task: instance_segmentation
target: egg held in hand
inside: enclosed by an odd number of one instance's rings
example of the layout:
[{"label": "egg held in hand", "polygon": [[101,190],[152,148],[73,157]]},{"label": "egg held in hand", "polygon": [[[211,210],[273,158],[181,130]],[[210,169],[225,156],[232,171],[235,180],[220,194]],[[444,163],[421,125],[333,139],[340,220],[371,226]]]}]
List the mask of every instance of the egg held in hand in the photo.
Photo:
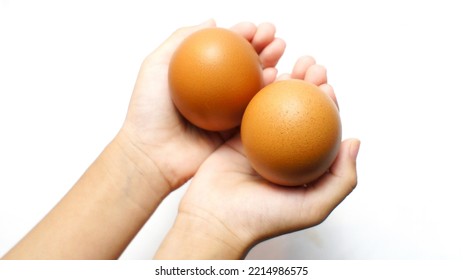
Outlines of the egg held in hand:
[{"label": "egg held in hand", "polygon": [[203,129],[214,131],[224,131],[239,126],[246,107],[252,98],[263,86],[262,68],[258,55],[250,43],[243,37],[229,30],[221,28],[208,28],[197,31],[185,39],[174,53],[170,63],[168,77],[172,100],[178,110],[189,122]]},{"label": "egg held in hand", "polygon": [[270,84],[257,93],[248,105],[243,117],[241,129],[241,136],[244,149],[250,163],[257,173],[267,180],[277,184],[288,186],[299,186],[314,181],[327,171],[334,161],[338,152],[341,141],[341,122],[337,107],[332,99],[315,85],[301,80],[285,80]]}]

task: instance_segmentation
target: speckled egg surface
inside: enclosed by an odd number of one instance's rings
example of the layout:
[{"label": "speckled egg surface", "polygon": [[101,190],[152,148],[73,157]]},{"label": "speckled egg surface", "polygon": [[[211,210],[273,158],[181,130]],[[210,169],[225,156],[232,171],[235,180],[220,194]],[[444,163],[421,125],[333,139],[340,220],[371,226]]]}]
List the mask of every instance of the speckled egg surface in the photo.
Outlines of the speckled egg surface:
[{"label": "speckled egg surface", "polygon": [[223,131],[239,126],[245,109],[250,100],[263,86],[262,69],[258,55],[250,43],[243,37],[229,30],[221,28],[208,28],[196,32],[186,38],[178,48],[171,59],[168,76],[172,100],[179,111],[188,121],[201,128],[214,131]]},{"label": "speckled egg surface", "polygon": [[257,93],[248,105],[243,117],[241,129],[241,135],[245,152],[253,168],[264,178],[274,183],[289,186],[296,186],[312,182],[326,172],[335,159],[341,142],[341,123],[338,110],[333,100],[316,86],[301,80],[285,80],[270,84]]}]

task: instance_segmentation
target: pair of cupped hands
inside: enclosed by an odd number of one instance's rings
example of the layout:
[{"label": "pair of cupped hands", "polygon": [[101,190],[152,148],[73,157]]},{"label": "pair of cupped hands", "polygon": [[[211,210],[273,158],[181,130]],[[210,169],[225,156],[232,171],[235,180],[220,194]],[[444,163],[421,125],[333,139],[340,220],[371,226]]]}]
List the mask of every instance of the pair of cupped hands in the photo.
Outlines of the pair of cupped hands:
[{"label": "pair of cupped hands", "polygon": [[[252,246],[261,241],[274,236],[314,226],[322,222],[343,199],[354,189],[357,183],[356,159],[360,143],[357,139],[344,140],[334,163],[322,177],[309,185],[298,187],[284,187],[272,184],[259,176],[251,167],[243,150],[238,129],[221,132],[204,131],[188,123],[176,110],[170,98],[168,83],[168,70],[171,57],[184,38],[198,30],[216,25],[212,19],[196,26],[182,28],[173,33],[167,40],[144,60],[134,90],[125,122],[119,136],[122,140],[143,153],[162,175],[165,182],[164,187],[154,186],[157,192],[161,191],[164,196],[180,187],[191,178],[192,180],[178,208],[178,215],[172,229],[157,252],[157,258],[196,257],[213,258],[243,257]],[[291,73],[279,75],[275,67],[285,51],[286,43],[281,39],[275,37],[275,27],[272,23],[255,24],[243,22],[229,28],[248,40],[259,55],[262,65],[265,86],[279,79],[300,79],[315,84],[337,103],[333,89],[327,82],[326,69],[309,56],[303,56],[295,63]],[[204,248],[210,246],[224,250]]]},{"label": "pair of cupped hands", "polygon": [[[172,55],[183,39],[199,29],[215,26],[214,21],[208,21],[200,25],[179,29],[143,61],[134,89],[126,118],[119,132],[59,203],[25,236],[2,258],[9,259],[114,259],[119,257],[166,196],[192,179],[179,205],[175,222],[154,256],[160,259],[242,259],[255,244],[271,237],[317,225],[323,221],[331,212],[353,189],[357,184],[356,159],[360,143],[356,138],[343,141],[334,163],[322,177],[308,185],[297,187],[285,187],[273,184],[260,177],[250,166],[240,140],[239,128],[228,131],[216,132],[204,131],[188,123],[177,111],[171,100],[168,83],[168,70]],[[275,37],[275,27],[268,23],[257,26],[251,23],[240,23],[231,28],[250,42],[260,56],[265,84],[269,84],[278,79],[300,79],[317,85],[336,102],[332,87],[327,84],[326,70],[310,57],[301,57],[295,64],[291,73],[278,76],[275,66],[283,54],[286,42]]]}]

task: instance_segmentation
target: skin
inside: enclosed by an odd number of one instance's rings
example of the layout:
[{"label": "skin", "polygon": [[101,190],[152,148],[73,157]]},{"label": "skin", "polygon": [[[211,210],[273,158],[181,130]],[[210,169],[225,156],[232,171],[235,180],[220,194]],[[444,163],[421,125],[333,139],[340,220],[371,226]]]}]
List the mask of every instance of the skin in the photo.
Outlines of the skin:
[{"label": "skin", "polygon": [[[179,29],[143,61],[133,92],[126,119],[120,131],[66,195],[26,236],[2,258],[9,259],[115,259],[119,256],[166,196],[196,175],[191,187],[181,204],[178,217],[174,226],[156,256],[160,258],[241,258],[251,245],[247,243],[309,225],[294,222],[291,227],[282,226],[267,210],[258,207],[252,210],[249,193],[244,186],[249,185],[278,202],[281,195],[295,198],[280,201],[281,205],[303,199],[299,198],[301,190],[296,190],[292,196],[288,191],[269,185],[260,191],[256,187],[265,184],[256,174],[252,173],[242,152],[237,129],[218,133],[206,132],[187,123],[177,112],[170,99],[167,78],[168,66],[173,52],[185,37],[197,30],[216,25],[210,20],[200,25]],[[259,54],[262,63],[265,84],[273,82],[277,76],[275,66],[285,50],[285,41],[275,37],[275,27],[267,22],[258,26],[251,23],[240,23],[230,29],[248,39]],[[347,195],[346,191],[328,191],[332,188],[337,189],[339,185],[350,183],[352,189],[355,172],[345,166],[353,164],[343,157],[355,142],[344,142],[339,158],[331,168],[335,178],[327,181],[321,193],[327,194],[315,203],[323,206],[306,208],[330,211]],[[225,211],[251,211],[246,223],[241,217],[224,222],[229,215]],[[226,197],[234,188],[241,189],[245,196],[238,199],[239,194],[232,194],[225,207],[216,199]],[[314,220],[310,215],[322,217],[321,212],[309,212],[302,220]],[[264,222],[260,230],[250,226],[257,219]],[[216,218],[214,213],[221,213]],[[350,172],[347,176],[342,172]]]},{"label": "skin", "polygon": [[[246,158],[239,135],[237,135],[225,143],[202,164],[181,202],[178,215],[174,225],[157,252],[155,259],[242,259],[254,245],[268,238],[317,225],[327,218],[334,209],[357,185],[356,160],[360,143],[358,139],[349,139],[342,142],[338,156],[328,172],[319,179],[308,186],[303,186],[296,188],[278,186],[263,179],[252,169]],[[295,65],[292,73],[282,75],[279,79],[303,79],[317,85],[336,101],[333,89],[327,83],[326,70],[310,57],[302,57]]]},{"label": "skin", "polygon": [[[232,135],[233,131],[214,133],[203,131],[187,123],[177,112],[171,101],[167,80],[167,75],[170,59],[177,46],[190,34],[200,29],[215,26],[215,21],[209,20],[200,25],[178,29],[158,48],[143,61],[130,102],[126,119],[120,131],[78,181],[58,204],[15,246],[2,258],[9,259],[113,259],[118,258],[133,238],[167,195],[180,186],[195,174],[202,162]],[[285,49],[284,41],[274,37],[275,29],[270,23],[257,26],[251,23],[241,23],[230,28],[248,39],[258,51],[263,67],[264,79],[266,83],[272,82],[276,76],[275,66]]]}]

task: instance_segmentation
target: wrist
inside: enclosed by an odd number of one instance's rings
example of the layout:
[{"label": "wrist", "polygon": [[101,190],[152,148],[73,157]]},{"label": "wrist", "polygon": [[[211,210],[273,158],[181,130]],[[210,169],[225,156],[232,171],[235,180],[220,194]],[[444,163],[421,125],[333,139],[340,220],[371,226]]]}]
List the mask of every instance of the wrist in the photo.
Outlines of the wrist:
[{"label": "wrist", "polygon": [[246,242],[236,235],[222,223],[213,221],[215,217],[207,217],[211,219],[185,213],[179,213],[173,226],[164,240],[156,254],[154,259],[240,259],[244,258],[251,246],[251,242]]},{"label": "wrist", "polygon": [[160,176],[163,180],[168,194],[181,186],[193,175],[190,170],[185,171],[185,167],[189,166],[190,162],[196,160],[189,158],[185,159],[185,155],[191,150],[185,150],[185,143],[180,142],[172,137],[164,136],[160,137],[156,136],[154,137],[148,133],[144,136],[138,128],[134,127],[130,121],[126,121],[116,137],[121,147],[129,157],[134,159],[133,161],[140,169],[146,177]]},{"label": "wrist", "polygon": [[171,191],[170,184],[156,164],[133,143],[125,132],[121,130],[106,148],[102,155],[105,164],[105,168],[114,181],[118,181],[122,183],[115,185],[120,187],[122,192],[124,192],[130,200],[151,215],[160,203]]}]

